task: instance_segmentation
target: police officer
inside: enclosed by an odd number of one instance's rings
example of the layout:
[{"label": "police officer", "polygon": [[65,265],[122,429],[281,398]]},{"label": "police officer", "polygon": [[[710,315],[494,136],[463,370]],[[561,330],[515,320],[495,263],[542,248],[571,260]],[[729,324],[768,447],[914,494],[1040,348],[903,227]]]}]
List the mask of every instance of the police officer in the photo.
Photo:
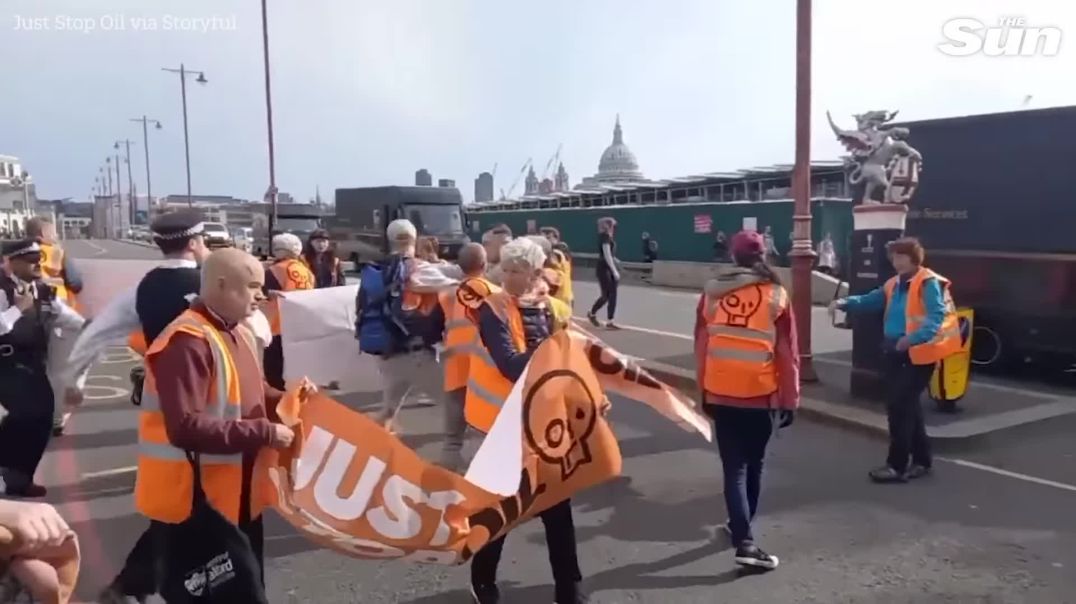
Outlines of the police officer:
[{"label": "police officer", "polygon": [[[41,497],[46,494],[46,488],[32,482],[51,435],[55,398],[47,372],[49,334],[52,329],[79,330],[84,322],[83,318],[55,296],[55,289],[43,282],[41,247],[34,239],[5,243],[1,250],[8,269],[0,276],[0,402],[8,413],[0,425],[0,469],[4,491],[8,496]],[[81,402],[78,390],[68,389],[65,395],[67,405],[76,405]]]}]

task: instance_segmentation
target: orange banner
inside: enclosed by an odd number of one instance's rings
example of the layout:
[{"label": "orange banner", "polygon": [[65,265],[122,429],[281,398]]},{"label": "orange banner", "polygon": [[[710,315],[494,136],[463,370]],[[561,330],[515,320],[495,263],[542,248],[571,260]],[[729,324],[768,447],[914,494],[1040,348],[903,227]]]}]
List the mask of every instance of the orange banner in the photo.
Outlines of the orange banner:
[{"label": "orange banner", "polygon": [[488,542],[578,492],[621,474],[621,457],[616,439],[603,416],[609,405],[583,340],[562,332],[546,341],[533,355],[522,391],[522,471],[517,494],[503,498],[483,490],[457,474],[430,464],[372,420],[319,393],[301,401],[295,391],[280,406],[281,418],[298,429],[296,445],[289,453],[263,452],[258,471],[268,473],[272,488],[268,496],[279,513],[302,534],[324,546],[355,557],[446,564],[464,563]]}]

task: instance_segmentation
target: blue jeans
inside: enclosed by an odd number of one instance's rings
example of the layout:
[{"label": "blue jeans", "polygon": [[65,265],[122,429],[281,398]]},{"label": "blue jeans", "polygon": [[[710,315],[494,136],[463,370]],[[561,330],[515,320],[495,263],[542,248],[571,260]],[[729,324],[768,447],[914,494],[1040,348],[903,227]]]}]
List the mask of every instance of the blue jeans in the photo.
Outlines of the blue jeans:
[{"label": "blue jeans", "polygon": [[705,404],[704,409],[714,422],[716,440],[723,467],[724,483],[724,493],[733,545],[739,547],[746,542],[753,542],[751,523],[758,509],[764,456],[768,442],[773,431],[773,422],[768,409],[751,409],[717,405]]}]

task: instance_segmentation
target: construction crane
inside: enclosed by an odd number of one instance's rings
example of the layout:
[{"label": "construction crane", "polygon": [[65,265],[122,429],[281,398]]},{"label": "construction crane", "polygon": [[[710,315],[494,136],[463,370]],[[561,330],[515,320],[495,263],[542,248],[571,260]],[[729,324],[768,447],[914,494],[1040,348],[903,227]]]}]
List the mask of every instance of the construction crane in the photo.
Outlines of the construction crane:
[{"label": "construction crane", "polygon": [[522,178],[526,174],[528,169],[532,166],[533,158],[529,158],[524,164],[512,185],[506,192],[503,188],[501,189],[502,199],[508,199],[512,194]]},{"label": "construction crane", "polygon": [[549,175],[551,170],[555,170],[563,147],[563,143],[560,143],[555,154],[550,159],[547,163],[544,170],[542,175],[540,181],[546,180]]}]

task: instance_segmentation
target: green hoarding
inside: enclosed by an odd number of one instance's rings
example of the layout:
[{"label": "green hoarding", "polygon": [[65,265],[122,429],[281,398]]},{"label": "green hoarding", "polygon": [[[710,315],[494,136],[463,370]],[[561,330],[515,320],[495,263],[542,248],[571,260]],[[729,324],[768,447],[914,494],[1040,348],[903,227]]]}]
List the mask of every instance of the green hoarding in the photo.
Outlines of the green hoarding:
[{"label": "green hoarding", "polygon": [[[793,204],[791,200],[771,201],[546,209],[531,209],[473,212],[468,214],[472,239],[477,239],[481,233],[497,224],[506,223],[516,234],[537,233],[541,227],[556,227],[564,240],[574,252],[597,253],[597,219],[608,216],[615,218],[617,222],[618,257],[626,261],[643,261],[642,233],[647,232],[659,244],[658,255],[663,260],[696,261],[704,262],[713,260],[713,245],[715,234],[720,230],[730,237],[741,229],[752,226],[761,233],[769,226],[778,249],[784,256],[791,246]],[[838,199],[814,199],[812,203],[812,239],[816,244],[826,233],[830,233],[840,255],[852,230],[851,201]]]}]

